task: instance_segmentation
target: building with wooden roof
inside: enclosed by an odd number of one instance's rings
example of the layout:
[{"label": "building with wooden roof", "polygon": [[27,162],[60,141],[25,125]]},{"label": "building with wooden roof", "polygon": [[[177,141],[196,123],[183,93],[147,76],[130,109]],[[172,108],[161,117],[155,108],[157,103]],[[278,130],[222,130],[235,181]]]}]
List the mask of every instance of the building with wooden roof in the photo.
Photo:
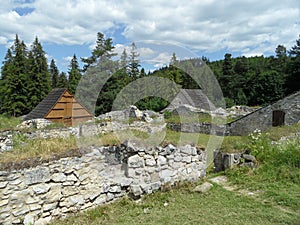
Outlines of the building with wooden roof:
[{"label": "building with wooden roof", "polygon": [[25,117],[25,120],[37,119],[38,118],[43,118],[56,123],[62,123],[68,126],[72,126],[89,120],[93,118],[93,115],[78,101],[75,98],[67,89],[63,88],[56,88],[51,91],[29,114]]}]

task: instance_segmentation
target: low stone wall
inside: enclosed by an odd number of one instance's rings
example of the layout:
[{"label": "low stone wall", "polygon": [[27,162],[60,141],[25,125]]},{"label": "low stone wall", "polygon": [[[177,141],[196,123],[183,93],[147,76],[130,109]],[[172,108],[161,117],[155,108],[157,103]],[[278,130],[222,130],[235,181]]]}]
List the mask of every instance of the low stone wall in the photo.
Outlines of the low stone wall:
[{"label": "low stone wall", "polygon": [[206,171],[206,152],[201,149],[188,145],[179,148],[169,145],[165,148],[159,147],[146,149],[138,148],[128,142],[120,146],[104,147],[91,147],[80,157],[63,158],[59,160],[41,164],[33,168],[25,168],[17,170],[7,171],[0,171],[0,224],[44,224],[56,217],[66,216],[69,213],[83,210],[115,200],[127,194],[135,197],[152,192],[165,185],[171,185],[177,182],[186,180],[191,181],[196,180],[205,175]]},{"label": "low stone wall", "polygon": [[198,133],[216,135],[222,136],[225,134],[226,126],[224,125],[217,125],[209,123],[202,123],[196,122],[192,122],[190,123],[168,123],[168,128],[177,132],[192,133]]}]

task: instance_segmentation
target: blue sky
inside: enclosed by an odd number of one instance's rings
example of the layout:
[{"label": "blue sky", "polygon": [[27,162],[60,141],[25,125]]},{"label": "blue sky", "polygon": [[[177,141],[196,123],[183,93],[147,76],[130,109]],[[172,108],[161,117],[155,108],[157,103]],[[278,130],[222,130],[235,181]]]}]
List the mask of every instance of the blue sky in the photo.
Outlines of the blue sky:
[{"label": "blue sky", "polygon": [[[189,51],[191,55],[208,57],[211,61],[222,59],[227,52],[235,56],[273,55],[277,45],[281,44],[289,48],[294,45],[300,33],[300,16],[299,12],[300,4],[298,0],[283,1],[279,0],[229,0],[225,1],[209,0],[192,0],[187,2],[180,0],[167,1],[163,0],[140,1],[136,0],[50,0],[2,0],[0,11],[0,60],[3,61],[7,50],[11,45],[16,34],[29,46],[37,35],[44,48],[49,62],[54,58],[60,71],[66,71],[74,52],[78,58],[90,56],[98,32],[104,33],[106,37],[111,37],[118,53],[122,52],[125,46],[132,42],[136,42],[140,52],[141,59],[156,66],[168,63],[171,57],[172,52],[177,51],[178,57],[187,57],[188,53],[181,56],[180,50]],[[144,44],[149,40],[155,43],[162,43],[159,48]]]}]

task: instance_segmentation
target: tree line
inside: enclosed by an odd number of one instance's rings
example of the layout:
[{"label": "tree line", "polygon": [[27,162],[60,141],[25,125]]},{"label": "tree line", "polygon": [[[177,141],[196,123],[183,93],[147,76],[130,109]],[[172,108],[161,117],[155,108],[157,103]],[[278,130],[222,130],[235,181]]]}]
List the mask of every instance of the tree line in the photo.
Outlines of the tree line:
[{"label": "tree line", "polygon": [[[53,59],[48,67],[46,56],[41,44],[37,37],[29,48],[16,36],[13,44],[8,50],[1,69],[0,89],[1,93],[0,100],[0,114],[6,114],[16,116],[27,114],[54,88],[61,87],[68,88],[74,95],[77,90],[82,103],[91,104],[86,106],[97,115],[110,111],[114,101],[119,92],[129,84],[139,79],[152,76],[163,77],[175,82],[179,87],[189,89],[201,88],[208,90],[214,88],[201,86],[186,73],[177,67],[178,62],[187,66],[200,59],[178,61],[175,52],[171,57],[169,65],[146,74],[145,69],[141,67],[138,52],[134,42],[130,47],[128,53],[125,48],[117,61],[112,38],[105,38],[102,33],[98,31],[95,49],[91,51],[91,56],[79,59],[84,63],[82,70],[79,66],[78,60],[75,53],[69,65],[68,74],[59,71]],[[263,105],[279,99],[286,95],[299,90],[300,66],[300,37],[289,51],[281,44],[275,50],[276,55],[268,57],[261,56],[232,58],[230,53],[226,53],[223,60],[211,62],[206,57],[202,57],[201,61],[206,63],[215,75],[221,87],[228,107],[235,104],[242,105]],[[164,98],[147,96],[135,103],[140,108],[158,111],[167,106],[168,102]],[[101,73],[113,69],[113,74]],[[83,76],[82,84],[77,88],[78,83]],[[137,91],[142,87],[136,87]]]}]

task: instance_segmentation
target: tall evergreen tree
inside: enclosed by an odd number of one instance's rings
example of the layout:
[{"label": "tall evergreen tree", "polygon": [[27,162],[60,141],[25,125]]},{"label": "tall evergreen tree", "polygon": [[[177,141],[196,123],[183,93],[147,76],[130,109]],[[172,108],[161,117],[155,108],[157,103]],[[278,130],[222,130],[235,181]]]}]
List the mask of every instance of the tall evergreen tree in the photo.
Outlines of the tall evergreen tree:
[{"label": "tall evergreen tree", "polygon": [[68,86],[68,80],[67,76],[65,72],[61,72],[58,77],[57,88],[67,88]]},{"label": "tall evergreen tree", "polygon": [[49,71],[51,75],[52,87],[53,88],[54,88],[58,87],[59,77],[59,71],[55,63],[54,59],[52,59],[50,65]]},{"label": "tall evergreen tree", "polygon": [[131,45],[131,50],[129,56],[128,73],[128,75],[134,79],[138,78],[139,76],[139,68],[140,66],[138,56],[139,58],[139,53],[137,52],[137,48],[134,42]]},{"label": "tall evergreen tree", "polygon": [[121,69],[125,69],[125,71],[128,63],[128,57],[125,47],[121,55],[120,60],[120,67]]},{"label": "tall evergreen tree", "polygon": [[28,68],[29,66],[29,77],[30,81],[28,84],[28,96],[30,99],[28,102],[28,106],[29,110],[33,109],[49,92],[51,89],[51,76],[49,72],[48,67],[47,61],[44,50],[43,50],[42,46],[37,37],[36,37],[33,43],[32,43],[30,52],[28,57],[29,63]]},{"label": "tall evergreen tree", "polygon": [[81,78],[81,74],[79,66],[76,55],[74,54],[69,66],[69,70],[68,73],[69,75],[68,88],[71,93],[75,94],[76,90],[76,89]]},{"label": "tall evergreen tree", "polygon": [[97,35],[96,45],[92,52],[92,56],[91,56],[87,58],[81,58],[82,62],[85,63],[83,70],[84,71],[86,71],[91,65],[99,63],[102,61],[108,60],[112,57],[118,54],[114,53],[113,52],[114,47],[112,44],[112,39],[110,38],[105,39],[104,36],[104,34],[100,32],[98,32]]},{"label": "tall evergreen tree", "polygon": [[14,43],[8,51],[6,57],[5,63],[2,68],[3,78],[2,76],[1,81],[2,91],[3,89],[5,94],[1,98],[2,104],[1,108],[2,112],[3,112],[13,116],[18,116],[23,114],[28,111],[26,104],[28,101],[27,96],[28,96],[26,84],[28,80],[27,74],[28,70],[27,63],[27,49],[25,44],[19,38],[17,34]]}]

